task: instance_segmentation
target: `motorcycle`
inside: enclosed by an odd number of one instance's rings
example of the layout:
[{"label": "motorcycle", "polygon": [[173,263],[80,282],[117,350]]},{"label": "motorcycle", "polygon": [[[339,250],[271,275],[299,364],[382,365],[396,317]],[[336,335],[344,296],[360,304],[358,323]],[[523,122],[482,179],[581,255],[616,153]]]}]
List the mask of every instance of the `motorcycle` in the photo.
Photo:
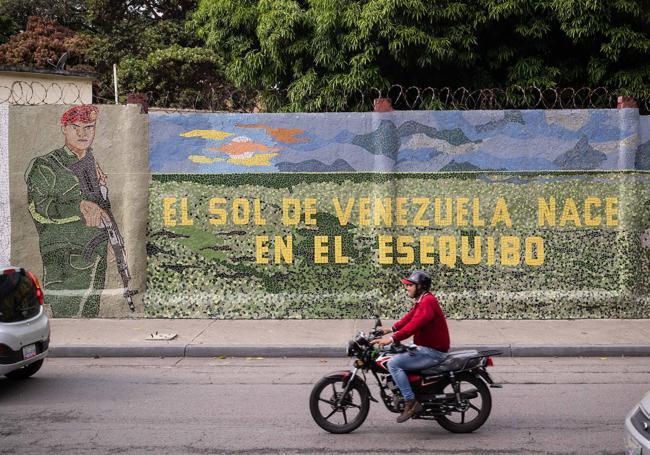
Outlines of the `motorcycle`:
[{"label": "motorcycle", "polygon": [[[380,402],[372,396],[366,380],[366,374],[371,373],[377,381],[381,399],[388,410],[394,413],[402,413],[406,401],[391,376],[386,365],[393,356],[417,348],[396,342],[383,348],[377,348],[372,341],[383,336],[381,320],[377,317],[374,328],[367,336],[362,330],[348,344],[346,352],[349,357],[356,357],[350,370],[332,372],[326,375],[315,384],[310,395],[309,403],[311,415],[317,424],[326,431],[338,434],[349,433],[361,426],[367,417],[371,402]],[[482,426],[490,415],[492,404],[490,388],[503,388],[500,384],[495,383],[485,369],[493,364],[492,356],[502,355],[500,351],[463,350],[449,353],[441,362],[423,370],[408,372],[408,377],[417,400],[422,404],[423,410],[411,418],[425,420],[435,420],[441,426],[452,433],[470,433]]]}]

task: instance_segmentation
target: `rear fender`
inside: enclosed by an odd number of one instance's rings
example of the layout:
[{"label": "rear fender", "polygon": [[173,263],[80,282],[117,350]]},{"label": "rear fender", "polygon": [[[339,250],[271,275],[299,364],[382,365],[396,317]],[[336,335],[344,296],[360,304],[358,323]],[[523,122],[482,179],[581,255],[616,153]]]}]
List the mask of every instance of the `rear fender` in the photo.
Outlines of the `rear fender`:
[{"label": "rear fender", "polygon": [[477,375],[481,377],[484,381],[488,383],[491,388],[502,388],[502,385],[500,384],[495,383],[487,371],[483,368],[480,368],[476,370]]},{"label": "rear fender", "polygon": [[[326,378],[336,379],[339,378],[343,380],[343,381],[347,386],[347,382],[352,376],[353,372],[349,370],[341,370],[343,371],[338,371],[327,374]],[[364,389],[368,395],[370,400],[374,402],[379,402],[372,395],[365,381],[358,376],[354,376],[354,381],[359,387]]]}]

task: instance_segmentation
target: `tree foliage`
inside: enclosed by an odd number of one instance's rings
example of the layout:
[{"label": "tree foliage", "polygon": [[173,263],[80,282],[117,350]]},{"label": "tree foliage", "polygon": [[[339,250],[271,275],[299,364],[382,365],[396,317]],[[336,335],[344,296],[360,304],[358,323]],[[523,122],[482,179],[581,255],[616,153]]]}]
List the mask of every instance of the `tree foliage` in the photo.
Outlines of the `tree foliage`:
[{"label": "tree foliage", "polygon": [[[0,45],[12,36],[12,60],[41,65],[44,55],[55,60],[71,43],[39,44],[38,53],[28,30],[28,17],[39,16],[57,22],[86,40],[75,47],[76,63],[90,64],[101,76],[100,95],[111,99],[112,65],[117,62],[121,86],[126,91],[145,91],[176,105],[194,100],[189,106],[214,108],[215,92],[231,93],[234,85],[246,91],[260,91],[264,109],[296,111],[350,110],[355,108],[362,95],[373,96],[372,88],[384,89],[393,84],[474,89],[512,86],[563,87],[604,86],[615,93],[650,97],[650,2],[641,0],[185,0],[0,0]],[[196,102],[211,98],[209,104]],[[220,107],[229,107],[223,98]]]},{"label": "tree foliage", "polygon": [[68,52],[68,69],[74,71],[84,71],[93,70],[90,66],[84,63],[84,58],[92,42],[92,38],[88,34],[76,33],[52,20],[38,17],[30,17],[25,31],[11,36],[5,44],[0,45],[0,64],[15,66],[23,66],[39,68],[48,68],[50,63],[56,63],[63,53]]},{"label": "tree foliage", "polygon": [[384,88],[391,84],[479,88],[515,85],[546,87],[569,86],[604,86],[622,93],[637,95],[649,93],[650,82],[650,4],[644,0],[435,0],[201,0],[191,22],[210,47],[224,54],[227,76],[240,86],[253,86],[263,91],[268,105],[292,111],[344,110],[353,105],[362,90],[367,93],[369,87]]},{"label": "tree foliage", "polygon": [[137,92],[148,92],[152,95],[151,103],[167,107],[189,108],[222,109],[228,108],[229,96],[233,88],[225,81],[222,69],[222,62],[218,55],[209,49],[190,47],[184,47],[174,44],[169,47],[153,51],[143,58],[127,58],[123,59],[120,66],[122,78],[121,83]]},{"label": "tree foliage", "polygon": [[[96,90],[99,99],[112,99],[112,67],[115,62],[118,66],[119,86],[126,92],[140,91],[148,93],[158,102],[179,106],[192,101],[191,105],[196,107],[227,108],[223,95],[214,95],[215,91],[221,90],[232,91],[232,85],[226,81],[221,68],[221,60],[215,51],[202,48],[202,41],[192,30],[185,27],[186,15],[195,9],[197,0],[63,0],[55,2],[48,0],[0,0],[0,21],[4,17],[18,28],[27,27],[31,20],[30,15],[35,14],[47,19],[52,24],[57,22],[92,37],[84,51],[83,57],[99,75],[100,82]],[[21,65],[45,66],[45,62],[35,56],[33,47],[20,45]],[[65,42],[56,49],[71,50],[64,47],[75,43]],[[210,100],[209,106],[200,101]]]},{"label": "tree foliage", "polygon": [[8,41],[11,36],[19,31],[18,27],[11,17],[4,15],[0,14],[0,44],[3,44]]},{"label": "tree foliage", "polygon": [[82,0],[58,0],[54,1],[50,0],[0,0],[0,16],[5,16],[11,19],[17,29],[16,31],[25,30],[30,17],[43,17],[54,21],[73,30],[81,30],[89,28],[85,17],[87,10],[87,2]]}]

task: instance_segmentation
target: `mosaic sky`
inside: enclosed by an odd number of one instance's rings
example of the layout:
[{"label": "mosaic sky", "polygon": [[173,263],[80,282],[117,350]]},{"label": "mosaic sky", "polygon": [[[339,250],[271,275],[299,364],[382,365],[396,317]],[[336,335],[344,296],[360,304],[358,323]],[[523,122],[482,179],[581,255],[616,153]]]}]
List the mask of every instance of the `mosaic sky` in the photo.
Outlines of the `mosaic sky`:
[{"label": "mosaic sky", "polygon": [[175,114],[155,113],[150,116],[150,169],[156,173],[338,172],[422,172],[500,170],[508,171],[650,169],[650,122],[643,118],[640,126],[638,112],[632,109],[619,110],[445,111],[403,111],[388,113],[261,114]]}]

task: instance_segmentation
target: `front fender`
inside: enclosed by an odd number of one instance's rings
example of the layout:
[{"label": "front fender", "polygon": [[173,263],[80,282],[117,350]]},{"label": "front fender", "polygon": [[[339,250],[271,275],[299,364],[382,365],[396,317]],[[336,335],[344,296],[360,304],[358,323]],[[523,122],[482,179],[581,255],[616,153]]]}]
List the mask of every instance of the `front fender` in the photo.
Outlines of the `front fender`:
[{"label": "front fender", "polygon": [[[340,377],[347,386],[348,379],[353,376],[353,371],[349,370],[342,370],[338,371],[332,372],[324,376],[327,378],[335,379]],[[369,388],[364,380],[358,376],[354,376],[354,382],[366,391],[368,395],[370,400],[374,402],[379,402],[372,395]]]},{"label": "front fender", "polygon": [[345,380],[346,380],[352,375],[353,371],[351,370],[339,370],[341,371],[336,371],[326,374],[325,377],[334,379],[335,378],[341,378]]}]

